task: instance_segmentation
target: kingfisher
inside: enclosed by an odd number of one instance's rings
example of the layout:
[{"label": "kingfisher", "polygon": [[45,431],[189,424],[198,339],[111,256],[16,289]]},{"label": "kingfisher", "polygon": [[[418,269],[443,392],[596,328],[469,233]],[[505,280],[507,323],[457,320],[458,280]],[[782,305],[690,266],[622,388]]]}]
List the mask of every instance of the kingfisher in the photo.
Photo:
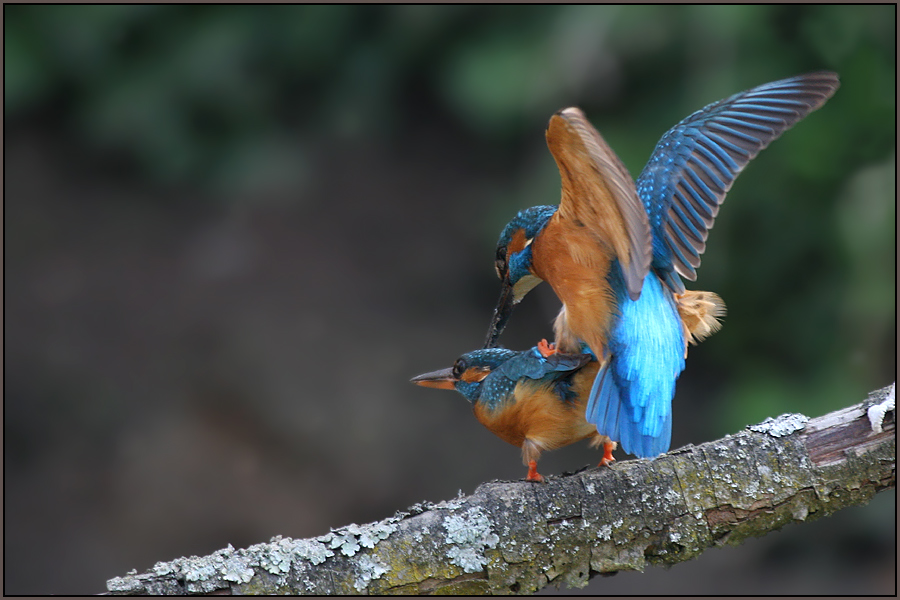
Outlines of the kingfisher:
[{"label": "kingfisher", "polygon": [[672,403],[676,380],[684,368],[688,342],[700,341],[704,333],[691,334],[687,315],[703,302],[708,315],[725,310],[715,293],[686,291],[681,277],[693,281],[718,209],[738,174],[758,152],[811,112],[822,106],[840,86],[837,74],[823,71],[796,76],[758,86],[711,104],[685,118],[662,136],[636,183],[611,148],[578,108],[564,108],[550,118],[545,139],[560,171],[562,192],[559,206],[537,206],[520,211],[503,229],[497,246],[495,268],[501,282],[501,295],[495,308],[484,347],[494,347],[516,304],[541,281],[547,281],[564,305],[554,322],[555,346],[561,354],[579,354],[586,345],[598,364],[585,407],[585,421],[596,427],[598,434],[619,442],[624,451],[639,457],[653,457],[668,450],[671,441]]},{"label": "kingfisher", "polygon": [[607,465],[614,460],[612,453],[616,445],[585,420],[585,410],[590,388],[599,368],[596,358],[589,351],[563,355],[544,339],[537,346],[525,351],[515,351],[502,348],[479,349],[462,355],[451,368],[430,372],[413,378],[411,382],[427,387],[458,390],[472,405],[474,414],[480,423],[504,441],[521,448],[523,462],[528,468],[526,481],[543,482],[545,478],[537,472],[537,462],[543,451],[556,449],[587,438],[593,447],[604,446],[604,454],[599,465]]}]

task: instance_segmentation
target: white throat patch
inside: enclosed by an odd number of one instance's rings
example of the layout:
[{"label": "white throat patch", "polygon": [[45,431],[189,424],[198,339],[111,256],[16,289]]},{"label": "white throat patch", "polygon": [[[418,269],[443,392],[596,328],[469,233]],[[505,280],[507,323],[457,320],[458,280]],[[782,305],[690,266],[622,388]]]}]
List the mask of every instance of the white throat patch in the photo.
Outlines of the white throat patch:
[{"label": "white throat patch", "polygon": [[529,274],[521,278],[513,287],[514,303],[520,302],[523,297],[537,285],[542,282],[542,279],[534,275]]}]

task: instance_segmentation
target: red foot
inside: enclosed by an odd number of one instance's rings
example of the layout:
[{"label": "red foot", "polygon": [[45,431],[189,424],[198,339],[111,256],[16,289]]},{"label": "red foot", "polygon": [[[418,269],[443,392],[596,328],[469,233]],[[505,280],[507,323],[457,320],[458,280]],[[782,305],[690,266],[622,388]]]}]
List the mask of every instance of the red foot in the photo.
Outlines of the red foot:
[{"label": "red foot", "polygon": [[604,466],[608,467],[613,462],[616,460],[613,456],[612,452],[617,448],[617,442],[608,441],[603,443],[604,450],[604,454],[598,466]]},{"label": "red foot", "polygon": [[546,339],[542,339],[537,345],[537,347],[542,356],[546,358],[557,352],[556,343],[548,343]]},{"label": "red foot", "polygon": [[536,463],[535,459],[528,462],[528,473],[525,481],[529,481],[541,483],[545,481],[543,476],[538,473],[536,469]]}]

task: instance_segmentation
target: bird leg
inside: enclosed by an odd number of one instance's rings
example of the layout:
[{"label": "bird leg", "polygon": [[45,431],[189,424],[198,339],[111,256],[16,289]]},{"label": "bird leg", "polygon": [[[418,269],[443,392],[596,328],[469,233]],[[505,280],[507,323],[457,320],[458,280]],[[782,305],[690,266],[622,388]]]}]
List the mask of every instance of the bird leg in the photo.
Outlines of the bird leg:
[{"label": "bird leg", "polygon": [[542,339],[537,345],[538,350],[545,359],[558,351],[555,343],[548,343],[546,339]]},{"label": "bird leg", "polygon": [[610,464],[616,460],[613,456],[612,452],[617,448],[617,442],[608,441],[603,443],[604,450],[604,454],[599,463],[598,466],[610,466]]},{"label": "bird leg", "polygon": [[547,482],[545,478],[537,472],[536,466],[543,449],[537,442],[526,438],[522,445],[522,451],[523,463],[528,466],[528,473],[526,477],[526,481],[541,483]]},{"label": "bird leg", "polygon": [[526,477],[526,481],[541,483],[545,481],[544,477],[537,472],[536,467],[537,463],[534,459],[528,462],[528,473]]},{"label": "bird leg", "polygon": [[617,442],[611,441],[609,437],[597,433],[591,440],[590,445],[593,448],[597,448],[603,445],[604,454],[599,463],[598,466],[610,466],[610,464],[616,460],[612,453],[618,446]]}]

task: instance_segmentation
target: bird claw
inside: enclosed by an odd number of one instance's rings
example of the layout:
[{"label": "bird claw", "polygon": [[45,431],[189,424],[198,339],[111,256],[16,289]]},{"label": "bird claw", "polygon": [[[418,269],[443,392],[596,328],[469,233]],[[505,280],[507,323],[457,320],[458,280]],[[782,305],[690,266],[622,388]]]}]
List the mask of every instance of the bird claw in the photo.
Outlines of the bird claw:
[{"label": "bird claw", "polygon": [[597,467],[608,467],[616,460],[612,453],[616,448],[618,443],[610,441],[611,442],[604,442],[603,445],[604,450],[604,454],[599,463]]},{"label": "bird claw", "polygon": [[546,483],[546,479],[536,471],[536,461],[533,460],[528,462],[528,473],[526,477],[526,481],[538,483]]},{"label": "bird claw", "polygon": [[555,343],[548,343],[546,339],[542,339],[537,345],[538,350],[544,358],[547,358],[554,354],[558,352],[557,348]]}]

